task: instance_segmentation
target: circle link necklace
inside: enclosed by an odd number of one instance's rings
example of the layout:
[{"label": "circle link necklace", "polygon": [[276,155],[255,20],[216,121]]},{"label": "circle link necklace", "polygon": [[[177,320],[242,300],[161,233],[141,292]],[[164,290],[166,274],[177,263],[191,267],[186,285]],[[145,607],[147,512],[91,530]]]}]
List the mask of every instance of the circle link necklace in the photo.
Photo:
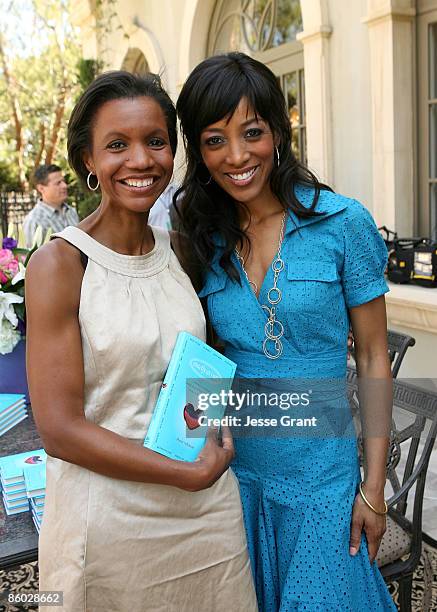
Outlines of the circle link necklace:
[{"label": "circle link necklace", "polygon": [[[284,268],[284,262],[281,256],[281,252],[284,234],[286,216],[286,212],[284,211],[281,223],[277,252],[271,265],[274,277],[273,280],[273,286],[267,291],[267,300],[269,304],[260,305],[269,315],[264,327],[264,333],[265,335],[262,346],[264,355],[268,358],[273,360],[279,358],[283,352],[283,347],[281,339],[284,333],[284,326],[280,320],[276,317],[276,306],[282,301],[282,293],[277,284],[279,276]],[[258,293],[258,287],[256,283],[250,280],[245,267],[245,262],[238,249],[235,247],[235,253],[248,282],[255,295]]]}]

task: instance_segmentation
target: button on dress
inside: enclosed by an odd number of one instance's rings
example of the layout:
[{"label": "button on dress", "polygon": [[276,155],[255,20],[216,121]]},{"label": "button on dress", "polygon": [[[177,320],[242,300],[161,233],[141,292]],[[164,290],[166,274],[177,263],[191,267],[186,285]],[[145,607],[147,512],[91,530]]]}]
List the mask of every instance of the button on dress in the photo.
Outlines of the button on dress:
[{"label": "button on dress", "polygon": [[[192,493],[169,486],[126,481],[108,477],[48,456],[46,500],[39,545],[40,590],[60,590],[64,597],[63,611],[111,612],[256,611],[257,607],[247,548],[237,481],[230,468],[210,489]],[[171,249],[168,232],[152,227],[156,245],[149,254],[138,256],[121,255],[100,244],[79,228],[69,227],[56,236],[74,245],[89,257],[81,288],[79,319],[83,350],[85,381],[85,415],[87,419],[142,446],[161,384],[179,331],[187,331],[205,339],[205,322],[202,308],[189,280]]]},{"label": "button on dress", "polygon": [[[233,467],[239,481],[250,555],[260,610],[267,612],[368,612],[396,610],[376,563],[370,564],[364,534],[358,555],[352,557],[349,553],[351,514],[360,479],[356,440],[346,394],[332,394],[318,412],[332,428],[315,434],[310,429],[272,435],[267,428],[261,434],[258,427],[242,434],[234,427],[236,455]],[[199,296],[206,298],[211,323],[225,345],[225,354],[237,363],[237,377],[263,379],[270,389],[286,390],[289,380],[316,381],[337,380],[337,390],[345,383],[349,321],[348,309],[368,302],[389,291],[383,276],[388,253],[370,214],[360,203],[328,191],[322,191],[315,210],[326,214],[317,217],[301,218],[288,211],[282,251],[285,266],[278,279],[283,298],[276,306],[276,317],[284,324],[283,355],[276,360],[267,359],[262,350],[267,315],[262,305],[268,305],[267,292],[273,285],[273,271],[269,268],[257,299],[235,255],[232,260],[240,273],[241,285],[229,278],[219,264],[222,248],[220,238],[216,236],[216,253]],[[310,187],[296,186],[296,195],[304,206],[311,207],[314,191]]]}]

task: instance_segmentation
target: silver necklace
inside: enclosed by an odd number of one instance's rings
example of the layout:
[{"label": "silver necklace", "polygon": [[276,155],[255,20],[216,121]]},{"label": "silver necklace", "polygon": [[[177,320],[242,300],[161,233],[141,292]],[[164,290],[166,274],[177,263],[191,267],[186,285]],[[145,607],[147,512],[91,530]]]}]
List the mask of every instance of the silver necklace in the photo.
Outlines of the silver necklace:
[{"label": "silver necklace", "polygon": [[[281,272],[284,268],[284,262],[281,257],[281,252],[283,240],[286,216],[286,212],[284,211],[282,219],[279,237],[277,253],[271,265],[274,274],[273,285],[267,292],[267,299],[270,305],[262,305],[262,307],[268,314],[268,319],[264,327],[265,336],[262,347],[266,357],[273,360],[278,358],[282,355],[283,347],[281,340],[284,333],[284,327],[281,321],[276,318],[276,306],[282,301],[282,293],[277,284],[278,279]],[[245,266],[244,260],[237,248],[235,248],[235,253],[250,286],[256,295],[258,292],[258,288],[257,284],[249,279]]]}]

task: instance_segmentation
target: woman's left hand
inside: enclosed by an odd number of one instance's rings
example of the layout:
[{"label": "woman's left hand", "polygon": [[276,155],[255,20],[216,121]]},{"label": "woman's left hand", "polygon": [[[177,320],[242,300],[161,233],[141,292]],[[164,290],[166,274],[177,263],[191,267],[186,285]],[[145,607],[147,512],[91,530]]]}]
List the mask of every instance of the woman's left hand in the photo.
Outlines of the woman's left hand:
[{"label": "woman's left hand", "polygon": [[[379,515],[372,511],[365,503],[359,493],[358,493],[355,499],[352,515],[350,542],[350,555],[355,556],[359,550],[362,532],[364,529],[368,545],[369,559],[371,563],[375,560],[382,538],[386,530],[386,515]],[[373,506],[378,509],[383,507],[384,503],[384,499],[383,494],[373,494],[366,489],[365,494]]]}]

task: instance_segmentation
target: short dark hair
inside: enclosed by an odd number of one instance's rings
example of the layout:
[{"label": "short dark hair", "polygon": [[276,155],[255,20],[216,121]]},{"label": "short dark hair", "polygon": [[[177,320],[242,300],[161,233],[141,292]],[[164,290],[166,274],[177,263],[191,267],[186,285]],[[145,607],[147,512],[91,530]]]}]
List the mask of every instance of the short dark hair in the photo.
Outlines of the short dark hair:
[{"label": "short dark hair", "polygon": [[54,164],[46,164],[44,165],[40,165],[35,171],[33,177],[33,182],[35,186],[39,184],[47,185],[49,177],[49,175],[55,172],[62,172],[62,169],[58,166]]},{"label": "short dark hair", "polygon": [[[231,261],[231,255],[238,243],[250,242],[245,231],[240,228],[238,206],[222,188],[208,178],[209,174],[203,162],[200,147],[200,137],[203,130],[208,126],[233,115],[243,97],[256,115],[268,123],[273,133],[278,139],[278,157],[281,163],[273,166],[270,178],[271,189],[285,210],[290,209],[299,216],[306,217],[319,215],[315,210],[321,189],[331,189],[318,181],[317,177],[302,163],[295,156],[292,150],[292,133],[284,95],[273,72],[262,63],[240,52],[231,52],[205,59],[191,72],[180,93],[177,103],[177,109],[185,145],[187,166],[184,180],[174,199],[182,224],[182,229],[188,236],[199,260],[205,266],[211,262],[215,249],[215,241],[218,236],[223,240],[224,252],[221,261],[223,267],[230,276],[237,278],[238,273]],[[313,204],[307,208],[298,200],[294,190],[296,184],[302,184],[314,188]],[[180,194],[181,200],[179,208],[175,200]]]},{"label": "short dark hair", "polygon": [[92,122],[97,112],[106,102],[126,98],[131,99],[144,96],[154,99],[160,106],[165,116],[166,120],[172,154],[175,156],[177,145],[176,111],[173,102],[163,87],[159,75],[150,73],[143,75],[135,75],[125,71],[109,71],[98,76],[89,86],[80,97],[73,110],[68,124],[67,139],[68,162],[85,185],[88,172],[82,158],[84,150],[92,146]]}]

